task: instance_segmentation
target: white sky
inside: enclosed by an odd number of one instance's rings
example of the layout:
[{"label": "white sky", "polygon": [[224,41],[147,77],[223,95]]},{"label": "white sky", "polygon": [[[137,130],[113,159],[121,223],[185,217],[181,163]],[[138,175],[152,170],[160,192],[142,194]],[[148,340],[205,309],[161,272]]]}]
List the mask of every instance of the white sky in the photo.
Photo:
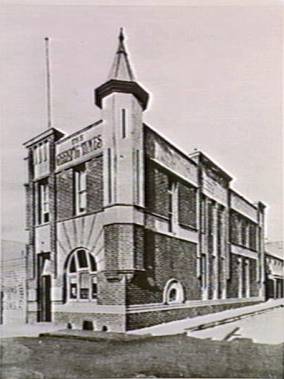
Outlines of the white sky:
[{"label": "white sky", "polygon": [[1,61],[0,80],[2,176],[2,239],[26,240],[24,229],[24,183],[26,179],[25,152],[22,143],[44,130],[47,126],[46,115],[44,37],[50,36],[52,80],[52,112],[53,126],[69,133],[100,119],[100,110],[94,105],[93,90],[106,80],[117,46],[117,36],[121,25],[125,28],[127,37],[126,44],[138,80],[151,94],[150,108],[145,112],[145,121],[187,152],[191,152],[195,147],[205,152],[234,178],[233,188],[253,201],[260,200],[267,204],[267,237],[272,240],[282,240],[283,221],[282,112],[282,53],[283,47],[281,18],[283,9],[278,1],[229,1],[230,6],[222,6],[225,1],[179,1],[190,6],[102,6],[50,5],[10,5],[2,5],[0,11]]}]

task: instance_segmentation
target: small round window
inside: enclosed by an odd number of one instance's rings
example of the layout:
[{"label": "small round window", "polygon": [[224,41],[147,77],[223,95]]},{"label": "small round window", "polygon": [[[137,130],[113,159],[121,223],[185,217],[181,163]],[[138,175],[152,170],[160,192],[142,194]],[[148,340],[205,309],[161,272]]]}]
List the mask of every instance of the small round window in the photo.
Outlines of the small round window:
[{"label": "small round window", "polygon": [[174,279],[168,281],[165,287],[164,294],[164,303],[169,304],[179,303],[183,303],[184,301],[184,290],[180,282]]}]

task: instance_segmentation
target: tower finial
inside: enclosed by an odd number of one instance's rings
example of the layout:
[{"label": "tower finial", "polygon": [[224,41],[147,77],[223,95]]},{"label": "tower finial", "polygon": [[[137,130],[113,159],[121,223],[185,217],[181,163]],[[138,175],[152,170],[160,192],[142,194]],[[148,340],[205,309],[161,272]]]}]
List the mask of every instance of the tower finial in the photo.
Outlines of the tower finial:
[{"label": "tower finial", "polygon": [[119,38],[120,42],[123,42],[124,40],[123,27],[120,28]]}]

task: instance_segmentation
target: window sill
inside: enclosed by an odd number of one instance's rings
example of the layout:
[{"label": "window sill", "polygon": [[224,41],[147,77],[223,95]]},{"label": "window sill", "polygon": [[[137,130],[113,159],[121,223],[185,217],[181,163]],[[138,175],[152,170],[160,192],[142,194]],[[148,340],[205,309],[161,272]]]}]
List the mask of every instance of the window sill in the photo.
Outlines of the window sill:
[{"label": "window sill", "polygon": [[73,303],[71,304],[76,303],[90,303],[97,304],[97,299],[67,299],[67,303],[70,303],[68,304]]},{"label": "window sill", "polygon": [[253,249],[251,248],[238,243],[230,242],[230,244],[237,246],[242,248],[253,252],[255,253],[259,252],[255,249]]},{"label": "window sill", "polygon": [[48,225],[50,224],[50,221],[47,222],[39,224],[36,224],[35,226],[36,228]]},{"label": "window sill", "polygon": [[180,226],[186,229],[188,229],[194,231],[198,231],[198,228],[196,226],[186,225],[188,224],[179,223]]}]

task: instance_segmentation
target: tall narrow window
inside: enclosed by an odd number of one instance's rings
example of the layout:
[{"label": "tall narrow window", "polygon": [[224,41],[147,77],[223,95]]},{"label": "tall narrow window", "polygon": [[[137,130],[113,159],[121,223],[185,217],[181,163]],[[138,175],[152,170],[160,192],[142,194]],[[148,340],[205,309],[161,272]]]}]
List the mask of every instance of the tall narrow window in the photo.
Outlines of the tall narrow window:
[{"label": "tall narrow window", "polygon": [[48,141],[45,141],[42,146],[43,150],[43,161],[47,161],[48,157]]},{"label": "tall narrow window", "polygon": [[207,284],[207,261],[206,256],[207,255],[203,254],[201,256],[201,284],[202,288],[206,288]]},{"label": "tall narrow window", "polygon": [[246,247],[247,230],[246,226],[246,222],[243,218],[241,221],[241,242],[242,246]]},{"label": "tall narrow window", "polygon": [[38,149],[39,157],[38,155],[39,160],[38,158],[38,163],[41,163],[42,161],[42,144],[39,144]]},{"label": "tall narrow window", "polygon": [[126,138],[126,110],[124,109],[123,108],[121,112],[122,124],[122,138]]},{"label": "tall narrow window", "polygon": [[38,189],[38,223],[41,224],[49,222],[49,193],[48,184],[47,180],[42,180],[44,181],[39,182]]},{"label": "tall narrow window", "polygon": [[140,202],[140,159],[139,150],[136,150],[136,176],[137,182],[136,186],[137,188],[137,204],[141,203]]},{"label": "tall narrow window", "polygon": [[107,151],[108,167],[108,202],[111,203],[112,201],[112,165],[111,158],[112,160],[111,154],[111,150],[109,147]]},{"label": "tall narrow window", "polygon": [[36,145],[33,150],[33,158],[34,164],[37,164],[38,162],[38,148]]},{"label": "tall narrow window", "polygon": [[74,173],[75,175],[74,180],[75,178],[75,214],[80,214],[86,212],[87,198],[86,174],[86,169],[85,165],[81,165],[76,169]]},{"label": "tall narrow window", "polygon": [[173,200],[174,184],[173,180],[169,177],[168,187],[169,209],[169,232],[173,232]]}]

